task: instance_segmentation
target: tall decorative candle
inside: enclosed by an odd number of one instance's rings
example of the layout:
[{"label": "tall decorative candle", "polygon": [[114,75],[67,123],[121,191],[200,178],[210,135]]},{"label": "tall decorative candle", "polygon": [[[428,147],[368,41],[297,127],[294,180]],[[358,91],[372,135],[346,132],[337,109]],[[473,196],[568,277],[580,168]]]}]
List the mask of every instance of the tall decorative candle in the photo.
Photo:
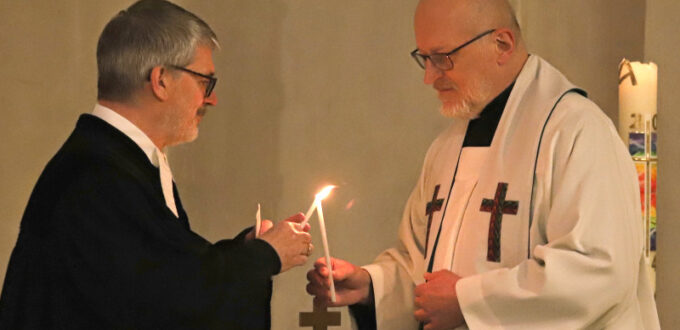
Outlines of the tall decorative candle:
[{"label": "tall decorative candle", "polygon": [[631,62],[625,59],[621,63],[619,69],[619,120],[618,131],[624,142],[628,145],[629,133],[632,131],[644,131],[644,124],[647,120],[652,121],[657,112],[657,64],[651,63]]},{"label": "tall decorative candle", "polygon": [[656,234],[656,170],[658,162],[656,146],[657,83],[657,66],[653,63],[631,62],[625,59],[621,63],[619,69],[619,133],[629,150],[637,171],[640,190],[642,212],[641,216],[644,225],[645,239],[645,253],[650,279],[655,279],[654,266]]}]

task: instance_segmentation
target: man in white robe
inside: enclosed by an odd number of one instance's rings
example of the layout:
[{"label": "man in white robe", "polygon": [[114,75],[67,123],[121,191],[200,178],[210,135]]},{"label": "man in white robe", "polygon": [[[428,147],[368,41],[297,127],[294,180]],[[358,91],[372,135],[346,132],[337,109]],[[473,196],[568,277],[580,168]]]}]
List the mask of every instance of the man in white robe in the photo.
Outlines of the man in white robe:
[{"label": "man in white robe", "polygon": [[443,114],[456,119],[432,144],[426,156],[422,172],[406,206],[399,233],[399,245],[382,253],[372,264],[360,268],[340,259],[332,260],[338,302],[332,304],[328,297],[328,269],[321,258],[308,274],[308,292],[316,297],[315,302],[332,306],[350,305],[360,327],[386,329],[435,329],[468,328],[553,329],[659,329],[658,316],[646,272],[638,185],[632,161],[608,118],[557,70],[538,56],[527,54],[516,20],[506,0],[420,0],[415,16],[416,50],[411,54],[425,70],[425,82],[438,90]]}]

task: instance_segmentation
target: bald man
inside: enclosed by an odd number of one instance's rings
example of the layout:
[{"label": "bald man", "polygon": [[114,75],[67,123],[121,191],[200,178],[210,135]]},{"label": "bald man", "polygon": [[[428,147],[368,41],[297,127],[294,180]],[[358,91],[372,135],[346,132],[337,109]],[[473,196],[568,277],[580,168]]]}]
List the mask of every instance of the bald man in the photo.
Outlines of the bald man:
[{"label": "bald man", "polygon": [[443,115],[453,119],[450,126],[433,142],[426,156],[420,178],[408,200],[400,227],[398,245],[382,253],[372,264],[360,268],[344,260],[332,260],[338,301],[331,303],[328,297],[328,269],[321,258],[308,273],[308,290],[318,304],[349,307],[360,328],[401,329],[501,328],[532,329],[659,329],[654,300],[645,269],[639,193],[634,167],[610,120],[586,96],[585,92],[571,84],[561,73],[538,56],[528,54],[511,7],[505,0],[421,0],[415,14],[416,49],[410,54],[425,71],[425,83],[437,90]]}]

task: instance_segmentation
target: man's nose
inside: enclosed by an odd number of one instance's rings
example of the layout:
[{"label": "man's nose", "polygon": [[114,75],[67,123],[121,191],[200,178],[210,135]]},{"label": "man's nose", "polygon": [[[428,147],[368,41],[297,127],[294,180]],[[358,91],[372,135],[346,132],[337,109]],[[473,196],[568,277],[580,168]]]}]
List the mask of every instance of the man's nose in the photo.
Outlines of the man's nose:
[{"label": "man's nose", "polygon": [[443,71],[439,69],[435,66],[433,65],[431,59],[430,61],[429,59],[425,61],[425,68],[424,83],[430,85],[434,83],[438,78],[442,76],[443,72]]},{"label": "man's nose", "polygon": [[214,106],[217,104],[217,100],[216,91],[212,91],[210,95],[207,95],[209,96],[205,98],[204,103],[208,104],[209,105]]}]

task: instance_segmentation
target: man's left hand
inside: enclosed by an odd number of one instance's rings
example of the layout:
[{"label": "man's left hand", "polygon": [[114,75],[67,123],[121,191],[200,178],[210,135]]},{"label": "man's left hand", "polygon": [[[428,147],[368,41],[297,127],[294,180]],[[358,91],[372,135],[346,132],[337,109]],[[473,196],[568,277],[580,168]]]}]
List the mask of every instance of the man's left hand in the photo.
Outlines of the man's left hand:
[{"label": "man's left hand", "polygon": [[415,287],[415,300],[416,310],[414,313],[415,318],[424,324],[424,330],[445,329],[451,329],[460,326],[465,322],[459,304],[455,287],[457,282],[461,277],[450,271],[445,270],[441,270],[433,273],[425,273],[424,275],[426,282]]},{"label": "man's left hand", "polygon": [[[307,223],[304,225],[299,225],[298,220],[301,215],[294,215],[284,221],[294,222],[296,225],[298,230],[306,232],[310,232],[309,231],[311,227],[309,223]],[[270,230],[274,225],[271,220],[266,219],[261,221],[260,231],[258,237]],[[256,238],[255,231],[255,225],[252,230],[245,236],[245,240],[251,240]]]},{"label": "man's left hand", "polygon": [[[261,235],[266,232],[268,231],[274,226],[272,221],[270,220],[263,220],[261,223],[259,235]],[[245,236],[245,240],[250,240],[255,239],[256,236],[255,231],[255,225],[252,230]]]}]

